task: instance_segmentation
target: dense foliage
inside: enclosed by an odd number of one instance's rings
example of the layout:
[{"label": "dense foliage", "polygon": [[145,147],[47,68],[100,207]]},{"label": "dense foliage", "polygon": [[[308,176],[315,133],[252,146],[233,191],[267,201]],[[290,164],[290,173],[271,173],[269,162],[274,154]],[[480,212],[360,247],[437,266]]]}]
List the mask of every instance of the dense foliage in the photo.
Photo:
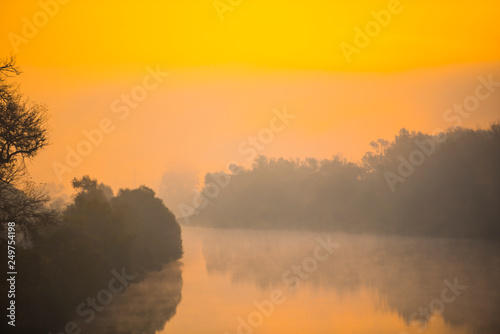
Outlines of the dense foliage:
[{"label": "dense foliage", "polygon": [[[68,321],[78,318],[76,311],[77,306],[91,296],[95,296],[101,290],[107,288],[112,275],[111,271],[121,272],[123,268],[127,274],[134,277],[132,284],[141,280],[147,272],[160,270],[165,263],[181,258],[182,252],[181,231],[173,215],[151,189],[143,186],[132,190],[120,190],[115,197],[110,188],[87,177],[73,181],[73,185],[78,191],[73,203],[64,210],[61,223],[54,227],[42,230],[40,239],[35,246],[24,249],[18,249],[17,262],[18,267],[16,304],[18,305],[16,333],[64,332],[64,326]],[[5,285],[1,291],[8,291]]]},{"label": "dense foliage", "polygon": [[[366,154],[359,163],[349,162],[339,157],[320,161],[313,159],[300,160],[270,159],[262,156],[255,160],[252,169],[235,168],[232,174],[207,174],[205,182],[202,204],[190,218],[190,222],[207,226],[245,228],[334,230],[338,231],[481,238],[500,238],[500,124],[495,124],[484,130],[456,128],[437,136],[412,132],[402,129],[392,142],[380,140],[371,143],[373,151]],[[229,179],[226,185],[212,181]],[[210,197],[218,186],[220,192],[215,196]]]}]

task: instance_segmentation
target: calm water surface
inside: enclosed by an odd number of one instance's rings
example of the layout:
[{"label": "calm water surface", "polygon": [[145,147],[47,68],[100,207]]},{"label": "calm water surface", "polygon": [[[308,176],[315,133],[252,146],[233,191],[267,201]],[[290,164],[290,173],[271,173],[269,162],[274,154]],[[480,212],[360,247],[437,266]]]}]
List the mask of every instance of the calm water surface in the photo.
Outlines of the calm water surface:
[{"label": "calm water surface", "polygon": [[144,281],[131,287],[98,321],[104,329],[114,322],[121,324],[122,332],[139,333],[219,333],[275,333],[397,333],[500,333],[500,247],[498,243],[473,240],[458,240],[330,234],[330,240],[340,245],[330,254],[323,248],[317,237],[326,242],[329,234],[305,232],[220,230],[183,227],[183,238],[185,253],[182,263],[172,263],[161,272],[152,274]]}]

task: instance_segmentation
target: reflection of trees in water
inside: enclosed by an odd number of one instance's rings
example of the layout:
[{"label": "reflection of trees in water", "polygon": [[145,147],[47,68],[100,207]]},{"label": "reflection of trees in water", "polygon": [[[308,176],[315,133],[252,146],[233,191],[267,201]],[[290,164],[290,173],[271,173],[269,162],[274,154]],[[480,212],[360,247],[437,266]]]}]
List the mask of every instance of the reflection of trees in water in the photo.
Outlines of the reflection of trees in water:
[{"label": "reflection of trees in water", "polygon": [[88,325],[81,324],[82,331],[100,334],[153,334],[163,329],[165,325],[176,313],[177,307],[181,300],[182,278],[181,262],[176,261],[168,263],[160,272],[150,272],[145,279],[139,283],[130,285],[123,293],[115,296],[113,300],[102,312],[97,314],[95,320]]},{"label": "reflection of trees in water", "polygon": [[[455,240],[393,237],[357,236],[342,234],[333,234],[332,241],[342,244],[338,250],[302,283],[317,288],[332,287],[339,293],[348,293],[364,287],[374,288],[379,291],[382,298],[380,305],[397,311],[406,321],[411,314],[429,306],[432,300],[441,298],[441,291],[447,286],[442,282],[446,279],[452,282],[456,276],[459,283],[469,287],[453,302],[445,305],[445,310],[442,316],[449,323],[455,325],[472,325],[477,333],[498,333],[500,329],[500,320],[497,315],[500,308],[500,291],[497,287],[500,277],[500,243],[474,240]],[[234,282],[251,281],[263,288],[274,286],[283,285],[282,274],[293,265],[300,265],[305,258],[311,255],[317,244],[316,239],[319,234],[299,232],[243,231],[226,230],[207,235],[202,244],[208,273],[228,273]]]}]

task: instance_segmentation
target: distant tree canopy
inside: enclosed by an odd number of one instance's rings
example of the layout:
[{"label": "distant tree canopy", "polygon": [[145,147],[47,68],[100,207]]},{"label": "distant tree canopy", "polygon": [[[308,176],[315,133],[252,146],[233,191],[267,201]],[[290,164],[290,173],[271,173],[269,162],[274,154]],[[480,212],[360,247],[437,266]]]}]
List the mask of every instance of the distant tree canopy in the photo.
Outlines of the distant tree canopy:
[{"label": "distant tree canopy", "polygon": [[[221,177],[220,173],[207,175],[202,193],[205,199],[197,213],[190,218],[193,223],[207,226],[245,228],[334,230],[338,231],[481,238],[500,238],[500,124],[495,124],[485,130],[476,130],[457,128],[437,136],[412,132],[402,129],[392,142],[380,139],[371,143],[373,151],[366,154],[359,163],[349,162],[339,156],[319,161],[315,159],[298,160],[270,159],[262,156],[256,159],[251,170],[238,168],[239,173],[227,174]],[[226,187],[222,187],[216,197],[211,200],[209,195],[217,185],[213,180],[216,174],[219,179],[231,178]]]},{"label": "distant tree canopy", "polygon": [[12,76],[21,73],[15,64],[15,59],[0,61],[0,232],[5,231],[6,222],[15,221],[26,243],[34,242],[38,234],[38,230],[41,226],[54,223],[57,218],[57,211],[46,209],[45,205],[50,199],[41,188],[29,179],[25,163],[26,159],[33,159],[48,143],[47,110],[45,106],[33,103],[22,97],[17,88],[8,79]]}]

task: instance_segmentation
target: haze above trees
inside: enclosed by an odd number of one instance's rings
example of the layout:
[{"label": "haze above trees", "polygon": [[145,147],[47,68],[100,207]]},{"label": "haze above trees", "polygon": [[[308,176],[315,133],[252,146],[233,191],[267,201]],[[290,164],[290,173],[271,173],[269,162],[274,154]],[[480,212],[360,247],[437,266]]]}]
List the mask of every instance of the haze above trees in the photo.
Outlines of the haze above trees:
[{"label": "haze above trees", "polygon": [[[373,151],[366,154],[359,163],[350,162],[338,156],[323,160],[309,159],[303,160],[271,159],[261,156],[255,160],[251,169],[237,168],[236,172],[207,174],[203,191],[204,202],[188,220],[197,225],[228,228],[328,230],[361,233],[374,233],[500,239],[500,124],[496,123],[487,129],[476,130],[460,128],[451,129],[438,137],[402,129],[391,142],[380,139],[371,143]],[[216,178],[229,180],[226,187],[221,187],[215,182]],[[220,192],[213,199],[214,187],[220,187]]]},{"label": "haze above trees", "polygon": [[[29,102],[10,81],[9,77],[20,73],[13,58],[0,62],[0,252],[7,255],[7,227],[9,222],[15,223],[15,239],[9,239],[9,255],[15,242],[15,262],[12,254],[12,261],[20,275],[16,277],[16,318],[21,320],[16,323],[15,333],[61,332],[65,330],[65,325],[79,316],[77,306],[108,286],[113,272],[133,278],[135,283],[144,279],[148,272],[161,270],[166,263],[173,262],[182,256],[181,230],[174,216],[155,195],[154,191],[144,186],[134,189],[121,189],[115,197],[111,188],[87,176],[73,180],[73,186],[76,191],[73,201],[61,210],[49,209],[48,204],[50,200],[43,187],[32,180],[26,167],[26,161],[30,160],[49,144],[47,123],[48,113],[44,105]],[[175,289],[165,296],[165,308],[169,315],[161,315],[151,323],[138,323],[137,331],[153,333],[173,315],[180,298],[182,280],[180,266],[169,266],[170,279]],[[1,305],[5,309],[10,305],[5,292],[0,299]],[[12,331],[12,327],[5,320],[0,327],[2,332]],[[7,279],[1,279],[0,291],[9,291]],[[3,267],[7,268],[8,257],[4,257]],[[86,324],[80,318],[78,323],[82,326]]]}]

